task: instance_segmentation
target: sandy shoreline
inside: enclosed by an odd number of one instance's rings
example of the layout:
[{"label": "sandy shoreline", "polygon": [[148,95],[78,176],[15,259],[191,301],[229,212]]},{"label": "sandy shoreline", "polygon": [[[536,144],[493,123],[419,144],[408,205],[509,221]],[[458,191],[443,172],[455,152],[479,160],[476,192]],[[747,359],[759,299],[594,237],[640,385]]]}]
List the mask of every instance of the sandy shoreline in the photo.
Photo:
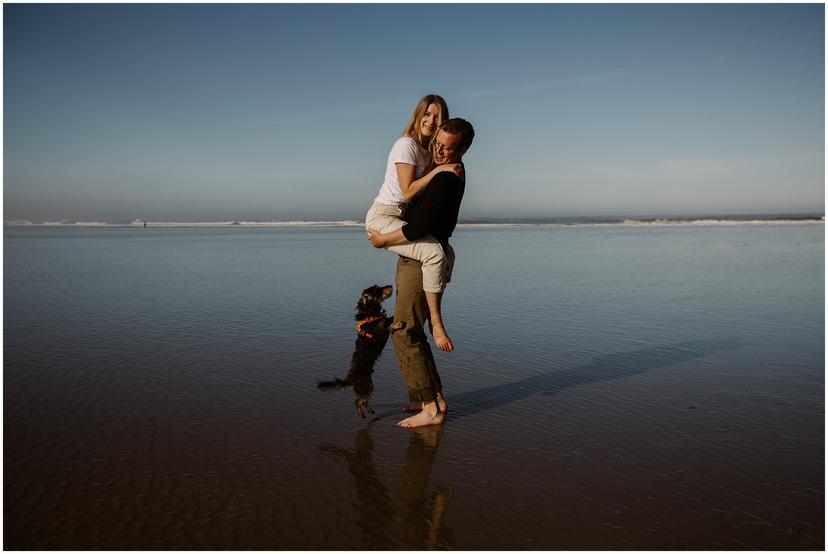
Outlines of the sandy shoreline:
[{"label": "sandy shoreline", "polygon": [[63,229],[7,230],[5,237],[4,303],[5,547],[11,549],[262,549],[449,549],[812,550],[824,547],[824,227],[811,225],[677,228],[648,232],[635,228],[583,228],[570,233],[547,229],[465,229],[453,238],[459,261],[443,307],[456,352],[435,354],[450,408],[446,425],[415,433],[395,427],[407,396],[390,344],[374,369],[376,420],[356,417],[351,391],[321,394],[315,382],[346,373],[354,343],[354,303],[365,284],[395,282],[393,257],[367,247],[354,230],[320,229],[235,233],[220,228],[148,233],[131,228],[69,232]]}]

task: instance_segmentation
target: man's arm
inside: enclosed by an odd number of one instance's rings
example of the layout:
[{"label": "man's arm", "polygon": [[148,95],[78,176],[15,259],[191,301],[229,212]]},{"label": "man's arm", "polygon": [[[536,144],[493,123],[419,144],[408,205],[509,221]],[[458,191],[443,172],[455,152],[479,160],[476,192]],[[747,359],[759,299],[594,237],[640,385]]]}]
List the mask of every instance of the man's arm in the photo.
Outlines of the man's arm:
[{"label": "man's arm", "polygon": [[428,234],[434,234],[437,227],[446,217],[447,209],[452,205],[452,189],[463,185],[454,173],[445,172],[437,175],[421,198],[414,211],[411,220],[399,230],[409,242],[413,242]]},{"label": "man's arm", "polygon": [[457,202],[456,187],[462,187],[462,182],[458,182],[460,178],[451,172],[443,172],[436,175],[427,189],[422,195],[413,212],[411,220],[399,230],[384,234],[380,233],[374,229],[369,229],[369,239],[374,247],[379,248],[411,243],[428,234],[433,234],[437,224],[444,219]]}]

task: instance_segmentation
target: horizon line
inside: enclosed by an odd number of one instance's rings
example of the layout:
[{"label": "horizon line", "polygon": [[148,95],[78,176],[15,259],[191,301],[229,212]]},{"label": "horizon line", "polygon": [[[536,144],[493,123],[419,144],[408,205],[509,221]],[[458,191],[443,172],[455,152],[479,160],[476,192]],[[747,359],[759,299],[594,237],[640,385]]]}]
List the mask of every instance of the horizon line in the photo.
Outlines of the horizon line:
[{"label": "horizon line", "polygon": [[[758,221],[812,221],[820,219],[824,222],[825,216],[824,212],[724,212],[716,213],[694,212],[678,214],[651,213],[645,214],[581,215],[554,216],[550,215],[490,216],[472,216],[458,219],[457,225],[496,223],[591,223],[632,221],[651,222],[725,221],[744,222],[753,220]],[[320,225],[331,224],[355,226],[364,224],[364,217],[356,218],[280,218],[276,219],[246,218],[203,218],[199,219],[183,218],[154,219],[142,217],[129,219],[65,218],[4,218],[3,226],[123,226],[141,225],[144,223],[158,225],[212,225],[216,226],[245,225],[269,225],[280,226],[316,224]]]}]

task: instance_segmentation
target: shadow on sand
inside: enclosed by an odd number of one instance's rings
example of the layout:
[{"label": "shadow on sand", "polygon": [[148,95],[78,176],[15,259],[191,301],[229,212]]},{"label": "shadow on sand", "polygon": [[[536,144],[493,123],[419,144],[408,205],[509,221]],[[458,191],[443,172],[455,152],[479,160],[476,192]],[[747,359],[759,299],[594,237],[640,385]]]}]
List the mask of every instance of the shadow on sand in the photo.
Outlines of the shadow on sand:
[{"label": "shadow on sand", "polygon": [[[436,486],[429,491],[429,483],[443,432],[442,426],[413,429],[395,487],[386,487],[374,462],[374,441],[371,435],[373,423],[397,411],[377,415],[373,421],[356,433],[354,446],[350,449],[328,444],[320,446],[321,451],[345,462],[351,475],[356,497],[354,503],[358,510],[361,544],[348,546],[366,549],[456,549],[452,531],[443,521],[446,510],[456,493],[452,487]],[[701,358],[715,352],[739,348],[745,343],[741,338],[730,338],[699,340],[598,356],[591,363],[572,368],[538,374],[521,380],[450,396],[450,421],[487,411],[536,394],[551,395],[574,386],[623,378]]]},{"label": "shadow on sand", "polygon": [[588,364],[562,370],[542,373],[516,381],[488,387],[449,396],[450,417],[452,421],[483,412],[538,394],[551,395],[572,387],[603,381],[624,378],[696,359],[700,359],[715,352],[735,349],[744,346],[742,338],[728,337],[717,339],[705,339],[597,356]]}]

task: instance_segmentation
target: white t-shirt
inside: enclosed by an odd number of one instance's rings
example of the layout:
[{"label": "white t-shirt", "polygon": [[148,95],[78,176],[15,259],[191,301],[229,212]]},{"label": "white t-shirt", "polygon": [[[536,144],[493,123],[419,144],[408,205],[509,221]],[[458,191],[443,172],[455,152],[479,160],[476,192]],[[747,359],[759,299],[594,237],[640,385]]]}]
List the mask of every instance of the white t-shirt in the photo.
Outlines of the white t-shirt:
[{"label": "white t-shirt", "polygon": [[415,166],[415,180],[423,176],[426,172],[430,164],[430,155],[428,151],[420,146],[415,140],[407,136],[398,139],[394,144],[388,157],[386,173],[378,195],[373,202],[391,205],[397,205],[409,202],[401,192],[396,169],[396,163],[405,163]]}]

